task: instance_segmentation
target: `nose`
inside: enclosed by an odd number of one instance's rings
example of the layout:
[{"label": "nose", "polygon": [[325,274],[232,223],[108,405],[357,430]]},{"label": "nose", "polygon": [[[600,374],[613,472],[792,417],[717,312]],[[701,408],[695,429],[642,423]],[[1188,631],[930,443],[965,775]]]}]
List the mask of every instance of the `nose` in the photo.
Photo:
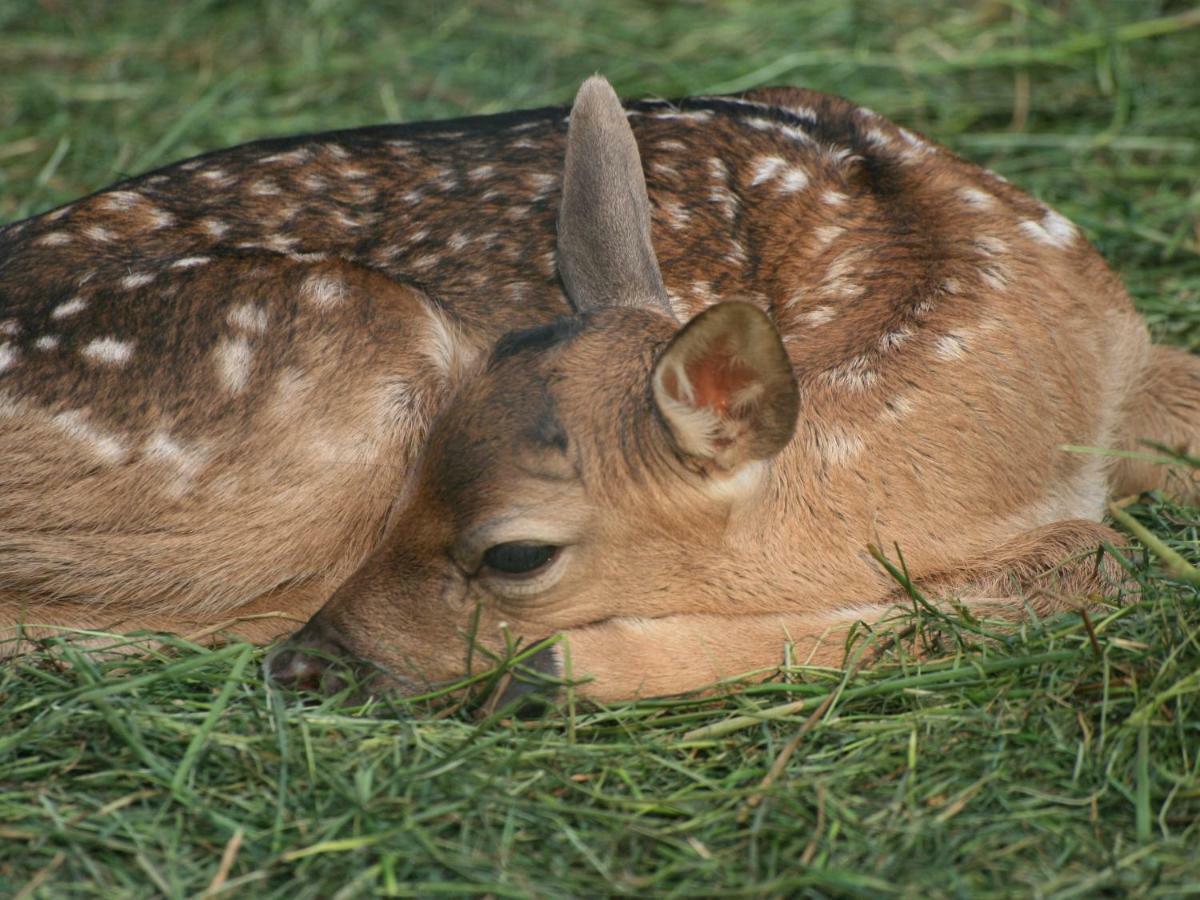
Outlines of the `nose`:
[{"label": "nose", "polygon": [[332,694],[339,692],[348,685],[348,674],[353,658],[333,636],[327,633],[318,620],[314,619],[271,654],[264,664],[266,676],[273,684],[284,689]]}]

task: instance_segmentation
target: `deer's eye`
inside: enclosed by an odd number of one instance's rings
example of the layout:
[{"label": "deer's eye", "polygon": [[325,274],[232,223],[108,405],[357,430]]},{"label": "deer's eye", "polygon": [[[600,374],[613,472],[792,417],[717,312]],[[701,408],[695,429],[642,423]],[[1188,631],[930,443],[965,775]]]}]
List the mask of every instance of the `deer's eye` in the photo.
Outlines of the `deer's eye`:
[{"label": "deer's eye", "polygon": [[491,547],[483,554],[482,561],[484,566],[492,571],[508,575],[520,575],[531,574],[551,562],[558,553],[559,547],[554,545],[519,542],[506,542]]}]

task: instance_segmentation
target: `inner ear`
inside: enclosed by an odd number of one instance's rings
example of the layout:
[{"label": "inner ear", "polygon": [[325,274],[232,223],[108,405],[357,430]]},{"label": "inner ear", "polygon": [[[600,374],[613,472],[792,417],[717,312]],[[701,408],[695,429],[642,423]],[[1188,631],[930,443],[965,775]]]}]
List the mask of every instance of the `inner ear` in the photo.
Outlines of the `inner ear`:
[{"label": "inner ear", "polygon": [[739,302],[725,302],[710,307],[678,332],[657,361],[653,376],[654,399],[677,448],[704,469],[731,471],[751,461],[765,459],[777,454],[789,441],[794,431],[798,407],[798,391],[794,372],[779,335],[771,320],[755,306]]}]

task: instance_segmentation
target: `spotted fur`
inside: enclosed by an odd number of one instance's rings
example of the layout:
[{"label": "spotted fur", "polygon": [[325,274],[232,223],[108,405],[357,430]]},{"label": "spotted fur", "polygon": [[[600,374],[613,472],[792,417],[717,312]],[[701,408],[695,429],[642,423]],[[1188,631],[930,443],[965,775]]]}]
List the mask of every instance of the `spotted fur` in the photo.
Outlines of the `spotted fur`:
[{"label": "spotted fur", "polygon": [[[862,552],[866,543],[899,541],[916,576],[978,594],[1049,547],[1093,545],[1100,527],[1055,524],[1098,521],[1104,494],[1159,484],[1162,474],[1061,452],[1063,443],[1127,447],[1142,436],[1193,447],[1200,397],[1194,359],[1151,347],[1122,287],[1071,222],[1011,185],[916,134],[838,98],[792,88],[613,106],[645,183],[646,236],[662,279],[619,316],[600,291],[564,293],[560,255],[568,108],[265,140],[211,153],[127,180],[37,218],[0,228],[0,624],[146,625],[187,631],[242,616],[242,633],[264,640],[338,595],[315,622],[357,653],[434,680],[456,674],[469,609],[481,602],[490,642],[502,621],[532,637],[570,633],[599,697],[677,689],[775,657],[786,633],[805,638],[888,602],[891,587]],[[650,380],[655,362],[685,321],[727,299],[750,305],[771,330],[796,401],[771,413],[773,440],[755,443],[756,416],[732,414],[779,394],[743,384],[737,360],[714,357],[740,392],[720,417],[672,406],[673,442]],[[573,552],[570,602],[536,615],[513,587],[493,596],[437,565],[481,507],[545,512],[537,527],[577,542],[585,508],[600,536]],[[697,403],[721,379],[700,373],[702,389],[673,375],[672,402]],[[718,662],[680,675],[677,661],[710,650]],[[729,451],[741,445],[770,447],[770,460]],[[705,464],[677,466],[678,456],[705,452]],[[409,610],[419,588],[436,606]],[[1175,396],[1170,409],[1145,406]]]}]

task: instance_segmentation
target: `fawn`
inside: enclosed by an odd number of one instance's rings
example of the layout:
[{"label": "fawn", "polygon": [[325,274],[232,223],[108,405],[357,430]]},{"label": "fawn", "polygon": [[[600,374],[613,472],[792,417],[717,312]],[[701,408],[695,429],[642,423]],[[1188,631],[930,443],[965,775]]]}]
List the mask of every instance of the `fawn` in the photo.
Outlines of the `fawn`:
[{"label": "fawn", "polygon": [[1001,179],[861,107],[804,89],[761,89],[738,96],[622,104],[600,76],[582,86],[572,107],[263,141],[201,156],[124,182],[59,209],[0,229],[0,630],[29,638],[63,627],[214,631],[221,627],[262,643],[307,622],[266,664],[280,684],[320,684],[333,655],[379,671],[381,690],[409,692],[465,674],[475,645],[500,653],[507,640],[562,636],[533,665],[586,680],[579,690],[597,700],[681,692],[781,661],[788,642],[801,661],[839,665],[848,627],[879,619],[901,596],[865,548],[899,543],[910,575],[926,591],[1005,618],[1065,608],[1112,584],[1113,571],[1092,552],[1117,536],[1100,522],[1105,496],[1165,486],[1166,472],[1135,459],[1064,453],[1063,444],[1130,449],[1142,438],[1195,449],[1200,418],[1200,364],[1185,352],[1152,345],[1121,284],[1070,222]]}]

